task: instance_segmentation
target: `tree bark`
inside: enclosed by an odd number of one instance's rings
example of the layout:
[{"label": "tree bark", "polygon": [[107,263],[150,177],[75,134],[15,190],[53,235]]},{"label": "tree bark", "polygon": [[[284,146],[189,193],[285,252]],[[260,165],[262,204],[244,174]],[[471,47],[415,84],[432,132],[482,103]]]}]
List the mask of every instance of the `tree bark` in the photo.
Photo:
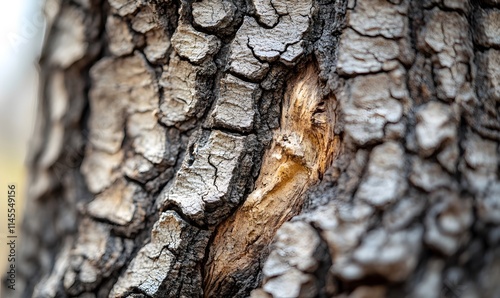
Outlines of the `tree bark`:
[{"label": "tree bark", "polygon": [[37,128],[31,149],[29,197],[23,223],[16,291],[2,290],[10,297],[436,297],[499,297],[500,241],[500,2],[496,0],[468,1],[452,0],[334,0],[203,0],[199,1],[51,0],[47,1],[47,42],[40,64],[43,78]]}]

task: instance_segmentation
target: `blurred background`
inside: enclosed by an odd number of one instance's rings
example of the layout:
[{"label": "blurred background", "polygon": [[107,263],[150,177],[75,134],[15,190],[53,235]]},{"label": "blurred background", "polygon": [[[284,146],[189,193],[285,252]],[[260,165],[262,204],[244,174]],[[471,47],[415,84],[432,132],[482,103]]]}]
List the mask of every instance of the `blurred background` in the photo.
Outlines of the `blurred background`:
[{"label": "blurred background", "polygon": [[16,202],[16,225],[18,234],[27,186],[25,182],[26,176],[25,159],[31,134],[33,130],[38,90],[38,82],[37,61],[39,57],[43,41],[44,19],[42,12],[44,0],[2,0],[0,4],[0,194],[0,236],[2,243],[0,247],[0,268],[3,273],[7,260],[6,242],[7,238],[7,185],[13,183],[17,185]]}]

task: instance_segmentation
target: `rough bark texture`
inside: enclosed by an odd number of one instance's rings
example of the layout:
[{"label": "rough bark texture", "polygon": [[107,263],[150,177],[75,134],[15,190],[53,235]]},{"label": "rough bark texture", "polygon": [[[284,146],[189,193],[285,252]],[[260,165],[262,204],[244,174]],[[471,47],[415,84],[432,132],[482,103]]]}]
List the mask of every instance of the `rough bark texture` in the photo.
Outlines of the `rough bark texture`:
[{"label": "rough bark texture", "polygon": [[500,236],[500,2],[496,0],[471,1],[449,0],[404,1],[242,0],[162,1],[158,0],[48,0],[48,37],[41,63],[43,85],[37,128],[30,157],[30,194],[25,213],[16,292],[3,291],[10,297],[481,297],[500,297]]}]

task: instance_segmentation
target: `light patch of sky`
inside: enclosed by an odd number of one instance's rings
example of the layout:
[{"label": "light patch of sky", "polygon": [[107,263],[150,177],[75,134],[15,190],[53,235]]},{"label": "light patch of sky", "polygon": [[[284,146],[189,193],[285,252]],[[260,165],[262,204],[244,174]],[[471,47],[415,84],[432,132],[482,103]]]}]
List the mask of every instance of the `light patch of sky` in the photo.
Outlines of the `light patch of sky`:
[{"label": "light patch of sky", "polygon": [[6,101],[18,89],[23,87],[23,77],[33,66],[39,54],[43,37],[44,23],[44,19],[41,10],[41,0],[17,0],[13,1],[0,1],[0,101]]},{"label": "light patch of sky", "polygon": [[1,0],[0,5],[0,142],[2,151],[24,152],[27,140],[32,131],[34,112],[36,103],[37,75],[37,61],[40,54],[45,23],[42,11],[43,0]]}]

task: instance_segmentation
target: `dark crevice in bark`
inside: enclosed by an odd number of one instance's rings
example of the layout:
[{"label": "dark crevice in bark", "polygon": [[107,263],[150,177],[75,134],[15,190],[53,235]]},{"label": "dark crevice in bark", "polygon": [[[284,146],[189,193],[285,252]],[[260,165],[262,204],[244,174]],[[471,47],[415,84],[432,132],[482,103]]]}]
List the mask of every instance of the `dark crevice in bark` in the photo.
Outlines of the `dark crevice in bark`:
[{"label": "dark crevice in bark", "polygon": [[[332,289],[327,288],[332,285],[332,281],[328,279],[333,279],[330,272],[330,269],[332,265],[332,259],[328,248],[328,244],[326,240],[322,237],[321,233],[321,229],[312,224],[312,226],[315,230],[321,242],[318,246],[314,254],[317,258],[319,265],[317,269],[315,270],[314,275],[316,279],[317,287],[319,291],[316,296],[318,298],[326,298],[331,297],[332,293],[331,294]],[[334,286],[341,286],[338,284],[334,284]]]},{"label": "dark crevice in bark", "polygon": [[209,226],[205,223],[201,224],[196,222],[184,214],[181,208],[177,205],[172,203],[173,204],[168,204],[163,207],[160,211],[161,212],[165,212],[170,210],[175,212],[186,222],[190,225],[199,229],[208,231],[209,230]]}]

